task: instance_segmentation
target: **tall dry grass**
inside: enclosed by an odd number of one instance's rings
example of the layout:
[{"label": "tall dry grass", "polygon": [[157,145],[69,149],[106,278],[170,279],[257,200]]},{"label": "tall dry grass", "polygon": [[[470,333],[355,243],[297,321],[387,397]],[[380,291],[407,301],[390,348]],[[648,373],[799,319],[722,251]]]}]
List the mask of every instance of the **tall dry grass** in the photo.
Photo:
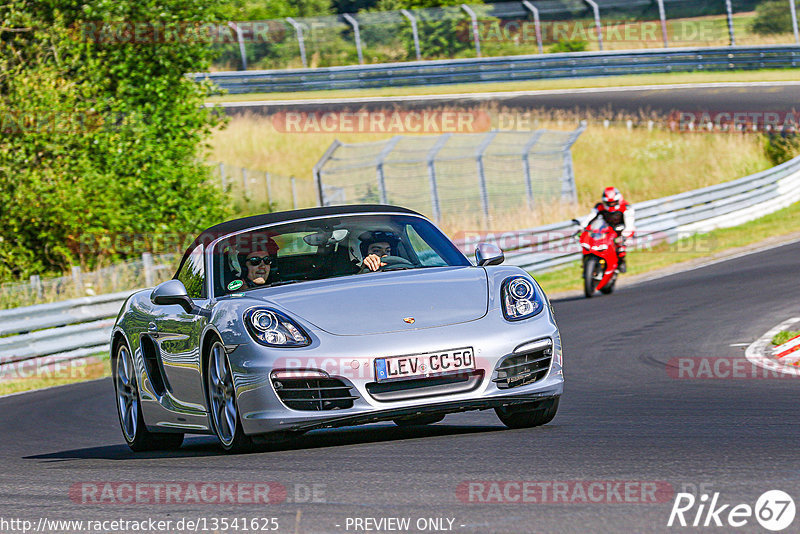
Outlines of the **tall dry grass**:
[{"label": "tall dry grass", "polygon": [[[452,233],[465,229],[515,229],[556,222],[587,213],[598,199],[603,186],[616,185],[633,202],[662,197],[731,180],[768,168],[770,164],[763,152],[762,137],[751,133],[680,133],[666,129],[666,119],[647,115],[628,117],[623,115],[611,116],[607,128],[603,121],[605,115],[598,114],[502,109],[484,105],[481,109],[492,115],[493,127],[504,126],[573,130],[580,119],[589,119],[588,127],[572,148],[579,204],[557,204],[493,216],[487,227],[479,214],[445,218],[440,226]],[[367,133],[284,133],[275,128],[270,116],[240,115],[231,119],[227,128],[216,131],[211,140],[210,160],[311,180],[313,166],[335,138],[345,143],[372,142],[391,138],[391,134]],[[316,198],[302,198],[302,205],[314,205]],[[508,121],[509,114],[517,114],[517,119]],[[635,124],[629,129],[628,120]],[[655,121],[648,127],[648,120]]]}]

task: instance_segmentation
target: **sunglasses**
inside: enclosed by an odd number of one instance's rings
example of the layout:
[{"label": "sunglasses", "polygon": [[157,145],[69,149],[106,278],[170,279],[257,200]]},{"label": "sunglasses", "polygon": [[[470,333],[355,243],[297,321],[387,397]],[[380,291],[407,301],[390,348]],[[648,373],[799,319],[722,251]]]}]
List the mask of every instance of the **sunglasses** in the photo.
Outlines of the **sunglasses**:
[{"label": "sunglasses", "polygon": [[255,267],[263,263],[266,265],[271,265],[273,262],[273,258],[266,256],[264,257],[253,257],[247,258],[246,263],[251,266]]}]

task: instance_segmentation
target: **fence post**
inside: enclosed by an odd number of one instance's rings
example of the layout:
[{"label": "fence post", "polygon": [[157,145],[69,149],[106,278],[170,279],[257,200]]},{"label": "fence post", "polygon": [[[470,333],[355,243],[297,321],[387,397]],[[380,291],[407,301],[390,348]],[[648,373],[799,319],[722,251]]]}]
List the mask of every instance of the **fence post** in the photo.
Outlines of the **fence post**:
[{"label": "fence post", "polygon": [[543,52],[543,47],[541,27],[539,11],[529,0],[523,0],[522,4],[526,8],[533,14],[534,20],[535,31],[537,40],[538,49],[540,54],[544,53]]},{"label": "fence post", "polygon": [[574,131],[570,135],[566,144],[562,149],[564,152],[564,166],[565,168],[562,185],[562,200],[569,201],[577,203],[577,192],[575,182],[574,170],[570,147],[576,142],[578,138],[587,128],[587,121],[582,120],[578,128]]},{"label": "fence post", "polygon": [[523,149],[523,167],[526,186],[526,191],[528,199],[529,207],[533,209],[534,203],[534,199],[532,183],[532,178],[530,168],[529,154],[535,144],[543,134],[544,130],[539,130],[534,133],[525,145]]},{"label": "fence post", "polygon": [[30,283],[32,291],[34,295],[35,299],[40,300],[43,298],[43,290],[40,275],[30,275]]},{"label": "fence post", "polygon": [[730,46],[735,46],[735,39],[733,22],[733,18],[732,5],[731,0],[725,0],[729,33]]},{"label": "fence post", "polygon": [[221,184],[223,191],[226,191],[227,187],[225,171],[224,163],[220,162],[219,165],[219,170],[220,174]]},{"label": "fence post", "polygon": [[483,161],[483,155],[485,151],[497,135],[497,131],[491,131],[486,136],[479,146],[476,151],[476,155],[480,192],[482,206],[485,220],[488,225],[490,219],[488,192]]},{"label": "fence post", "polygon": [[796,7],[795,0],[790,0],[790,9],[792,20],[792,24],[795,41],[798,44],[800,44],[800,33],[798,29],[798,20]]},{"label": "fence post", "polygon": [[296,190],[296,181],[294,176],[290,177],[291,183],[291,188],[293,204],[293,209],[297,209],[298,206]]},{"label": "fence post", "polygon": [[461,8],[470,16],[471,20],[472,29],[474,44],[475,44],[476,54],[477,57],[481,57],[480,41],[479,36],[479,30],[478,26],[477,17],[475,13],[469,6],[465,4],[461,4]]},{"label": "fence post", "polygon": [[302,62],[304,68],[308,68],[307,59],[303,31],[301,25],[295,21],[292,17],[287,17],[287,21],[292,25],[295,30],[299,46],[300,53]]},{"label": "fence post", "polygon": [[271,177],[269,172],[265,172],[266,194],[267,200],[267,204],[270,205],[271,203]]},{"label": "fence post", "polygon": [[317,186],[318,202],[318,206],[325,206],[325,198],[321,176],[323,167],[333,155],[342,143],[337,140],[335,140],[329,147],[314,167],[312,172]]},{"label": "fence post", "polygon": [[154,280],[154,264],[152,254],[148,252],[144,252],[142,255],[143,271],[145,282],[146,287],[152,287],[155,285]]},{"label": "fence post", "polygon": [[393,136],[387,143],[376,158],[376,171],[380,199],[381,203],[386,204],[388,203],[388,197],[385,182],[385,176],[383,168],[384,160],[391,152],[400,140],[401,140],[402,136]]},{"label": "fence post", "polygon": [[596,29],[598,40],[598,45],[600,51],[604,50],[602,35],[602,29],[598,4],[593,0],[585,0],[586,3],[590,5],[593,11],[594,15]]},{"label": "fence post", "polygon": [[401,13],[410,21],[412,32],[412,36],[414,41],[416,56],[416,60],[421,60],[421,55],[419,39],[418,32],[417,23],[416,19],[410,11],[406,9],[400,9]]},{"label": "fence post", "polygon": [[668,37],[667,24],[665,12],[664,0],[658,0],[659,17],[660,17],[664,47],[667,48],[668,46]]},{"label": "fence post", "polygon": [[248,184],[247,169],[242,167],[241,172],[242,170],[242,174],[243,194],[246,200],[247,200],[249,195],[249,188]]},{"label": "fence post", "polygon": [[241,29],[238,25],[233,22],[228,22],[228,26],[233,29],[236,35],[240,50],[242,70],[247,70],[247,63],[245,46],[243,37],[243,33]]},{"label": "fence post", "polygon": [[441,208],[438,193],[438,189],[436,181],[435,158],[437,154],[451,136],[450,132],[440,136],[429,151],[427,155],[427,164],[430,184],[433,218],[438,224],[441,220]]},{"label": "fence post", "polygon": [[80,266],[71,266],[71,275],[73,283],[79,295],[83,293],[83,289],[81,269]]},{"label": "fence post", "polygon": [[359,25],[356,19],[351,15],[346,13],[342,15],[345,20],[353,27],[355,40],[356,44],[359,63],[363,65],[363,56]]}]

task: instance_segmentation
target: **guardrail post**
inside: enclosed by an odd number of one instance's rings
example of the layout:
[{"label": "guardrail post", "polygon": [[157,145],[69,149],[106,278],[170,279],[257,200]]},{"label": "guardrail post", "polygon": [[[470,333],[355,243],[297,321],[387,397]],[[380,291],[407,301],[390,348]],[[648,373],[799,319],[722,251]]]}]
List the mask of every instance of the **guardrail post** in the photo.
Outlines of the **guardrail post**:
[{"label": "guardrail post", "polygon": [[530,170],[530,163],[529,154],[535,144],[543,134],[544,130],[539,130],[533,134],[523,148],[523,168],[525,180],[527,197],[530,208],[533,208],[534,203],[534,199],[532,183],[532,178]]},{"label": "guardrail post", "polygon": [[659,15],[661,23],[662,35],[664,46],[666,49],[668,46],[668,35],[666,17],[665,13],[664,0],[658,0]]},{"label": "guardrail post", "polygon": [[267,204],[270,205],[271,203],[271,177],[269,172],[265,172],[265,178],[266,192]]},{"label": "guardrail post", "polygon": [[143,271],[145,282],[146,287],[152,287],[155,285],[154,276],[154,264],[152,254],[148,252],[142,254]]},{"label": "guardrail post", "polygon": [[789,0],[790,4],[790,9],[792,20],[792,24],[795,41],[798,44],[800,44],[800,33],[798,29],[798,20],[796,7],[795,0]]},{"label": "guardrail post", "polygon": [[539,11],[529,0],[523,0],[522,4],[526,8],[531,12],[534,18],[534,23],[538,49],[540,54],[543,53],[543,47],[541,27]]},{"label": "guardrail post", "polygon": [[604,50],[602,34],[602,29],[598,4],[593,0],[584,0],[592,8],[594,15],[596,31],[598,39],[598,45],[600,51]]},{"label": "guardrail post", "polygon": [[247,62],[245,46],[244,42],[243,33],[241,29],[238,25],[233,22],[228,22],[228,26],[233,29],[236,35],[240,50],[242,70],[247,70]]},{"label": "guardrail post", "polygon": [[298,206],[296,188],[296,181],[294,176],[290,177],[291,183],[291,188],[293,204],[293,209],[297,209]]},{"label": "guardrail post", "polygon": [[43,290],[40,275],[30,275],[30,283],[32,292],[37,300],[41,300],[43,297]]},{"label": "guardrail post", "polygon": [[346,13],[342,15],[345,20],[353,27],[359,62],[359,64],[364,64],[363,57],[362,46],[361,42],[359,25],[356,19],[351,15]]},{"label": "guardrail post", "polygon": [[476,151],[476,158],[480,191],[481,201],[485,220],[487,224],[490,220],[489,204],[484,165],[483,160],[483,154],[497,135],[497,131],[491,131],[486,136],[479,146]]},{"label": "guardrail post", "polygon": [[381,204],[388,204],[386,187],[385,182],[385,177],[383,168],[384,160],[402,138],[402,136],[393,136],[387,143],[376,158],[376,174]]},{"label": "guardrail post", "polygon": [[336,150],[343,144],[337,140],[335,140],[329,147],[314,167],[312,172],[317,186],[318,204],[320,206],[326,206],[323,184],[321,178],[322,170],[325,165],[333,155]]},{"label": "guardrail post", "polygon": [[439,151],[445,144],[452,134],[448,133],[440,136],[429,151],[427,155],[427,164],[430,184],[433,218],[438,224],[441,220],[441,208],[438,193],[438,189],[436,179],[435,162],[435,158]]},{"label": "guardrail post", "polygon": [[477,17],[475,13],[469,6],[465,4],[461,4],[461,8],[470,16],[472,28],[473,38],[475,46],[476,52],[477,57],[481,57],[480,41],[479,36],[479,30],[478,26]]},{"label": "guardrail post", "polygon": [[416,57],[417,60],[421,60],[421,54],[419,38],[418,33],[417,23],[416,19],[410,11],[406,9],[400,9],[401,13],[410,21],[412,31],[412,35],[415,47]]},{"label": "guardrail post", "polygon": [[297,38],[302,62],[304,68],[307,68],[308,66],[302,26],[298,23],[291,17],[287,17],[286,19],[294,29],[296,33]]},{"label": "guardrail post", "polygon": [[729,33],[730,46],[735,46],[735,39],[733,21],[733,16],[732,5],[731,0],[725,0],[727,16],[727,21]]}]

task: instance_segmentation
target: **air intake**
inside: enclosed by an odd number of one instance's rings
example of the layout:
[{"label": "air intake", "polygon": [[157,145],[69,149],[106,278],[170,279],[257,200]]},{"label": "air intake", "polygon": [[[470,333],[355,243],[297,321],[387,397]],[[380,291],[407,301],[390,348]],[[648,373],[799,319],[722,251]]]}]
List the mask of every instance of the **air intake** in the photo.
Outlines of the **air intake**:
[{"label": "air intake", "polygon": [[358,398],[350,393],[352,386],[345,385],[341,380],[332,378],[278,378],[273,375],[272,380],[273,386],[279,398],[288,408],[303,411],[320,411],[346,409],[353,407],[353,401]]},{"label": "air intake", "polygon": [[552,360],[552,344],[549,339],[530,344],[530,348],[522,347],[522,351],[505,358],[497,369],[497,377],[493,379],[499,389],[508,389],[530,384],[538,381],[545,377],[550,367]]}]

